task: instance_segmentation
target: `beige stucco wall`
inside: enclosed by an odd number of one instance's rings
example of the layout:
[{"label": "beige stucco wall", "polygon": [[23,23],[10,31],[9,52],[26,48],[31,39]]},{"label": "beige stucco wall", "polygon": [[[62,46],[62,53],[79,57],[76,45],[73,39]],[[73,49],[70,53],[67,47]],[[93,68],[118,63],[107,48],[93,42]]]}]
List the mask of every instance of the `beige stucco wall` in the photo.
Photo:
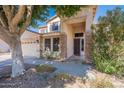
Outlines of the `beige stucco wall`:
[{"label": "beige stucco wall", "polygon": [[40,46],[38,42],[36,41],[39,40],[39,35],[35,33],[27,31],[25,31],[22,36],[21,39],[22,44],[22,48],[23,56],[31,56],[38,57],[39,59],[40,55]]},{"label": "beige stucco wall", "polygon": [[47,23],[47,26],[48,32],[52,32],[50,30],[50,25],[54,22],[58,22],[59,21],[60,23],[60,19],[61,18],[57,17]]},{"label": "beige stucco wall", "polygon": [[39,29],[39,33],[47,33],[47,27],[44,27]]},{"label": "beige stucco wall", "polygon": [[62,24],[64,25],[61,25],[63,29],[62,31],[65,32],[66,36],[67,34],[67,58],[73,55],[73,33],[70,31],[73,31],[73,29],[71,25],[64,23]]},{"label": "beige stucco wall", "polygon": [[73,33],[80,33],[85,32],[85,22],[84,23],[76,24],[78,25],[74,24],[76,25],[71,27],[73,27]]}]

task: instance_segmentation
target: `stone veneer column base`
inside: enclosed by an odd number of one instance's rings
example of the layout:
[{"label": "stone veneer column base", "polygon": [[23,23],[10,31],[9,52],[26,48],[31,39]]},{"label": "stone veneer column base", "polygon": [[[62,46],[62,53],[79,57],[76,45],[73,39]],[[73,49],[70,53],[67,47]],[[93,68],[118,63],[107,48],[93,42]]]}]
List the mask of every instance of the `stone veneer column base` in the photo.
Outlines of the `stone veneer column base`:
[{"label": "stone veneer column base", "polygon": [[93,51],[93,47],[92,34],[91,32],[85,32],[85,39],[84,44],[85,42],[84,46],[85,50],[84,49],[85,55],[84,54],[85,58],[85,62],[88,63],[92,63],[93,60],[92,59],[93,53],[92,55]]},{"label": "stone veneer column base", "polygon": [[40,53],[40,57],[42,58],[43,48],[43,38],[44,37],[40,36],[40,51],[39,49]]},{"label": "stone veneer column base", "polygon": [[60,56],[62,60],[65,60],[67,56],[67,38],[65,34],[63,32],[60,37],[60,52],[61,52]]}]

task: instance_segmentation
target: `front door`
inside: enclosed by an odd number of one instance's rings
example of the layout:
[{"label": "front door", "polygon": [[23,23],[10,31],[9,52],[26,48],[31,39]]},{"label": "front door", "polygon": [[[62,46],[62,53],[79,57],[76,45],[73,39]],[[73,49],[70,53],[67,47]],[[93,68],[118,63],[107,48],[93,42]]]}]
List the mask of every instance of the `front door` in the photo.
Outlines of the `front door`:
[{"label": "front door", "polygon": [[80,56],[80,39],[78,38],[76,39],[74,39],[74,55],[79,56]]}]

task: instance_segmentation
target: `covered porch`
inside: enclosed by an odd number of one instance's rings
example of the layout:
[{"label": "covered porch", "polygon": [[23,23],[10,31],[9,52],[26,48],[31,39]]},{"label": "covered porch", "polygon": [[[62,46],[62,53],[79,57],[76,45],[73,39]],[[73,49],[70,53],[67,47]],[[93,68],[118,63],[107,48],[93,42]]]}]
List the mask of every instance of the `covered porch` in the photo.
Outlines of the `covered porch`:
[{"label": "covered porch", "polygon": [[66,33],[67,35],[67,58],[70,58],[72,56],[77,56],[84,60],[87,63],[91,63],[92,61],[92,40],[91,27],[93,20],[93,16],[92,12],[87,12],[85,15],[85,13],[81,15],[82,14],[75,16],[77,17],[73,17],[68,19],[63,19],[62,22],[62,26],[61,24],[62,31]]}]

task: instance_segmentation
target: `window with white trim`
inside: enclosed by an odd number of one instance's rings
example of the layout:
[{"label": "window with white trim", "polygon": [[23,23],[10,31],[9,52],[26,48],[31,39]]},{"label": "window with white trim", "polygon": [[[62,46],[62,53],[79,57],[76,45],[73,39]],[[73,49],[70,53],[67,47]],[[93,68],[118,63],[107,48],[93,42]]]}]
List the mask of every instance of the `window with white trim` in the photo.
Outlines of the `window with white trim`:
[{"label": "window with white trim", "polygon": [[59,51],[59,38],[53,38],[53,51]]},{"label": "window with white trim", "polygon": [[53,22],[50,27],[50,30],[53,31],[57,32],[60,31],[60,22]]},{"label": "window with white trim", "polygon": [[48,47],[49,50],[51,50],[51,39],[49,38],[50,39],[45,39],[45,51]]}]

